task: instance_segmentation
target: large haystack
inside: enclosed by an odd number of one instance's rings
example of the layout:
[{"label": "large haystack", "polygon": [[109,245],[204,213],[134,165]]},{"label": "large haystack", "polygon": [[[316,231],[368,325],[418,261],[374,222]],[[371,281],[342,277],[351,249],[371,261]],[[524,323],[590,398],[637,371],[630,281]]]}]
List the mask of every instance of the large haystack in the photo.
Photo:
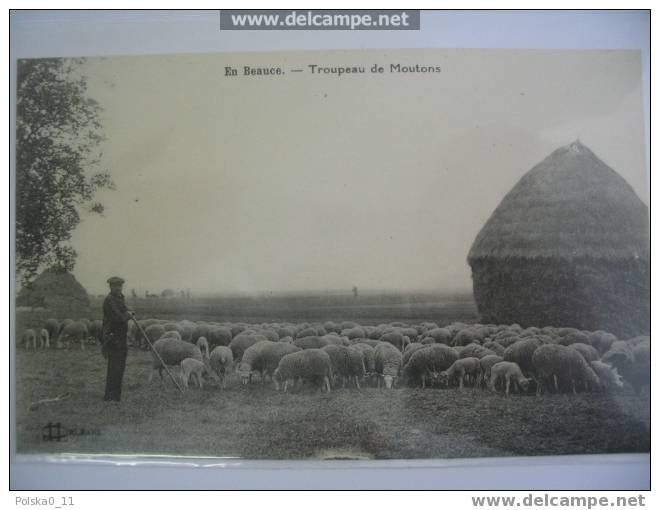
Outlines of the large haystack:
[{"label": "large haystack", "polygon": [[64,272],[54,269],[48,269],[43,272],[28,285],[22,288],[17,298],[17,306],[43,307],[53,309],[77,309],[84,308],[89,306],[89,298],[87,293],[83,286],[78,282],[72,274],[68,272]]},{"label": "large haystack", "polygon": [[476,237],[468,257],[472,272],[474,294],[483,322],[518,323],[524,326],[567,326],[590,330],[606,330],[624,338],[650,332],[650,247],[648,210],[627,182],[579,141],[557,150],[523,176],[502,201]]}]

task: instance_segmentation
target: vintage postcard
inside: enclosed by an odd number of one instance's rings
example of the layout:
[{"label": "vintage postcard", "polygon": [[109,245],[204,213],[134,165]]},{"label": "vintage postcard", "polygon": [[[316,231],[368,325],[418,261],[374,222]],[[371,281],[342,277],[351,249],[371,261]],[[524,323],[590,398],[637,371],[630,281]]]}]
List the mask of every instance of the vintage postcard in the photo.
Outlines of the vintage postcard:
[{"label": "vintage postcard", "polygon": [[416,459],[650,452],[650,267],[649,202],[640,51],[482,49],[328,51],[19,59],[16,78],[16,240],[16,436],[18,453],[80,453],[197,456],[248,459]]}]

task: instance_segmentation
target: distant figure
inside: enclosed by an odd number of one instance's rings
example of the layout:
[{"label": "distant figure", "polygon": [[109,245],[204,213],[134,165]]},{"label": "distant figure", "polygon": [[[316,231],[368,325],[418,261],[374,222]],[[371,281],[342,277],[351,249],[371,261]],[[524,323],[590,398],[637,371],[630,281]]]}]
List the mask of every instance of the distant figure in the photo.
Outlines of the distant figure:
[{"label": "distant figure", "polygon": [[131,292],[131,296],[134,300],[135,299],[138,297],[137,293],[135,289],[132,289]]},{"label": "distant figure", "polygon": [[358,287],[356,286],[354,286],[352,290],[354,298],[357,298],[358,296]]},{"label": "distant figure", "polygon": [[110,287],[110,292],[105,299],[103,305],[102,352],[107,361],[107,371],[104,401],[120,401],[122,386],[122,381],[125,368],[128,349],[127,344],[128,321],[134,314],[126,306],[122,290],[124,282],[122,278],[115,276],[106,280]]}]

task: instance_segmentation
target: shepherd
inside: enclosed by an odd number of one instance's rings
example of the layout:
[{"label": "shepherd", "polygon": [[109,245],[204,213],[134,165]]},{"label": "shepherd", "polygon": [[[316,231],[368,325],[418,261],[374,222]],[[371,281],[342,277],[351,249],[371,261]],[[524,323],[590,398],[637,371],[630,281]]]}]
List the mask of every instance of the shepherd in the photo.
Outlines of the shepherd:
[{"label": "shepherd", "polygon": [[103,309],[102,353],[107,362],[107,370],[104,400],[119,402],[121,398],[122,382],[128,351],[127,343],[128,321],[134,316],[134,312],[127,308],[122,291],[124,280],[116,275],[107,280],[111,291],[104,300]]}]

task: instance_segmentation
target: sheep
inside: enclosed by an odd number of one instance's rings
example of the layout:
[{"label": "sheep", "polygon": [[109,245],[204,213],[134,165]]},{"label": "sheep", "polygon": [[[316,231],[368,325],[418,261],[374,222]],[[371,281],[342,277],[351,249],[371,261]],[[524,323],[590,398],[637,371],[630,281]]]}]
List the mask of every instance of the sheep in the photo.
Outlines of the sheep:
[{"label": "sheep", "polygon": [[[146,339],[142,338],[142,334],[138,334],[138,342],[141,347],[145,347],[147,339],[151,344],[153,344],[164,335],[166,331],[165,327],[160,324],[152,324],[143,329],[145,334],[147,338]],[[175,328],[174,330],[167,330],[168,331],[176,331],[180,334]]]},{"label": "sheep", "polygon": [[317,328],[309,326],[299,331],[298,330],[297,337],[301,338],[305,337],[318,336]]},{"label": "sheep", "polygon": [[576,343],[568,345],[568,347],[575,350],[581,354],[588,363],[598,360],[600,357],[598,350],[590,345],[581,343]]},{"label": "sheep", "polygon": [[39,332],[39,347],[43,349],[44,348],[50,348],[50,338],[48,330],[44,328],[42,328]]},{"label": "sheep", "polygon": [[381,376],[384,382],[387,389],[392,388],[399,374],[401,368],[402,354],[395,346],[388,342],[380,342],[375,349],[375,371],[380,376],[378,379],[378,386],[380,387]]},{"label": "sheep", "polygon": [[183,387],[187,389],[191,377],[195,379],[199,388],[203,388],[203,375],[206,373],[210,373],[206,364],[198,359],[192,358],[185,358],[180,364]]},{"label": "sheep", "polygon": [[590,365],[600,380],[600,387],[604,390],[610,390],[621,389],[624,385],[623,379],[615,367],[601,361],[596,360],[590,362]]},{"label": "sheep", "polygon": [[413,353],[420,349],[424,347],[429,344],[424,344],[416,342],[408,344],[404,350],[402,358],[402,366],[405,367]]},{"label": "sheep", "polygon": [[[363,358],[361,351],[357,350],[352,350],[342,345],[337,345],[331,344],[322,348],[329,356],[332,364],[333,372],[333,376],[336,378],[342,377],[344,388],[347,380],[354,379],[357,387],[359,390],[359,384],[358,377],[363,377],[365,373]],[[357,353],[358,358],[352,353]]]},{"label": "sheep", "polygon": [[382,335],[379,340],[382,342],[386,342],[391,344],[397,348],[398,350],[402,352],[406,345],[410,342],[409,338],[397,332],[390,332]]},{"label": "sheep", "polygon": [[231,350],[228,346],[216,346],[209,355],[209,364],[211,368],[216,374],[220,380],[223,388],[225,387],[225,374],[231,370],[233,363],[233,354]]},{"label": "sheep", "polygon": [[[530,379],[525,378],[520,368],[517,363],[508,361],[503,361],[493,365],[491,368],[491,376],[489,382],[489,387],[491,391],[496,391],[496,386],[498,382],[503,381],[505,382],[505,395],[508,396],[511,389],[517,387],[522,391],[526,391],[530,381]],[[511,384],[513,381],[513,388]]]},{"label": "sheep", "polygon": [[358,350],[362,353],[365,368],[366,376],[371,378],[375,373],[375,352],[374,348],[370,345],[365,343],[359,343],[351,344],[351,348]]},{"label": "sheep", "polygon": [[323,325],[324,329],[329,333],[331,332],[340,333],[341,329],[339,325],[332,321],[326,321]]},{"label": "sheep", "polygon": [[413,352],[404,368],[403,372],[408,382],[417,380],[421,382],[422,388],[426,388],[426,381],[429,377],[433,383],[440,380],[440,373],[450,367],[458,359],[458,355],[454,349],[443,344],[430,344]]},{"label": "sheep", "polygon": [[590,344],[596,348],[601,354],[601,355],[608,351],[614,342],[617,341],[617,337],[610,333],[603,331],[599,330],[590,333]]},{"label": "sheep", "polygon": [[204,336],[200,336],[197,341],[196,344],[202,353],[206,358],[209,358],[209,345],[207,340]]},{"label": "sheep", "polygon": [[578,351],[559,344],[546,344],[537,348],[532,357],[532,361],[537,377],[537,395],[542,393],[549,381],[553,381],[556,392],[563,388],[570,386],[575,394],[578,383],[582,383],[586,389],[598,389],[600,383],[597,375]]},{"label": "sheep", "polygon": [[487,384],[491,377],[491,370],[494,365],[505,360],[503,357],[498,355],[487,355],[480,359],[481,372],[481,376],[478,381],[478,386],[482,386],[482,382]]},{"label": "sheep", "polygon": [[342,337],[335,335],[329,334],[321,337],[322,340],[328,342],[328,345],[344,345],[344,340],[342,340],[346,337]]},{"label": "sheep", "polygon": [[289,383],[293,382],[294,386],[297,379],[305,379],[315,381],[322,380],[322,388],[327,389],[327,393],[331,391],[330,381],[333,377],[331,361],[329,355],[321,349],[306,349],[299,351],[284,355],[279,362],[277,369],[273,373],[273,380],[275,385],[275,389],[279,391],[280,385],[283,382],[283,391],[286,393]]},{"label": "sheep", "polygon": [[30,328],[25,330],[22,335],[21,340],[21,345],[26,349],[30,349],[31,346],[35,351],[37,347],[37,339],[35,330]]},{"label": "sheep", "polygon": [[293,343],[297,346],[303,349],[320,349],[330,343],[326,340],[325,340],[318,336],[307,336],[305,337],[299,337],[295,339]]},{"label": "sheep", "polygon": [[258,342],[267,340],[263,335],[247,334],[243,332],[233,338],[228,346],[232,351],[234,360],[239,363],[241,360],[246,349]]},{"label": "sheep", "polygon": [[480,360],[475,357],[465,357],[457,360],[447,369],[440,372],[439,376],[442,383],[447,384],[452,381],[458,380],[459,384],[459,389],[462,389],[464,382],[476,384],[481,374],[481,369]]},{"label": "sheep", "polygon": [[[162,373],[163,367],[161,361],[170,366],[180,365],[183,360],[187,358],[193,358],[202,362],[203,358],[200,349],[195,345],[185,341],[173,338],[163,338],[156,340],[153,344],[153,349],[152,356],[153,360],[152,369],[149,376],[149,383],[152,382],[154,371],[158,370],[162,383],[163,377]],[[159,358],[156,353],[161,357]]]},{"label": "sheep", "polygon": [[350,339],[357,338],[365,338],[367,335],[363,328],[359,326],[353,326],[355,327],[347,328],[343,329],[340,333],[341,336],[345,336]]},{"label": "sheep", "polygon": [[85,350],[85,342],[88,336],[87,328],[83,322],[71,322],[65,326],[59,335],[57,341],[58,348],[63,347],[63,341],[66,341],[67,348],[69,345],[69,340],[80,341],[81,349]]},{"label": "sheep", "polygon": [[176,330],[169,330],[171,331],[167,331],[159,338],[175,338],[179,340],[182,340],[181,334]]},{"label": "sheep", "polygon": [[292,344],[279,342],[261,341],[249,347],[244,354],[238,369],[242,381],[245,386],[250,382],[252,373],[258,372],[261,378],[263,383],[267,375],[272,376],[272,374],[277,367],[282,357],[293,352],[297,352],[302,349]]},{"label": "sheep", "polygon": [[570,346],[571,344],[580,343],[584,344],[591,345],[591,341],[590,336],[580,331],[574,331],[562,336],[558,340],[558,344],[566,346]]},{"label": "sheep", "polygon": [[534,367],[532,363],[532,357],[536,349],[544,344],[536,337],[530,337],[519,340],[505,349],[503,357],[505,361],[515,362],[526,376],[529,376],[534,371]]},{"label": "sheep", "polygon": [[603,354],[602,359],[603,362],[611,364],[619,369],[623,369],[628,365],[634,363],[635,357],[632,347],[626,341],[614,341],[607,352]]},{"label": "sheep", "polygon": [[347,377],[350,381],[352,377],[358,390],[360,389],[359,380],[364,378],[366,374],[366,370],[363,352],[359,349],[349,346],[351,347],[347,347],[348,351]]},{"label": "sheep", "polygon": [[480,345],[472,343],[464,346],[459,355],[459,358],[465,358],[472,357],[481,358],[485,356],[495,354],[495,352]]},{"label": "sheep", "polygon": [[483,347],[492,351],[498,356],[502,356],[504,355],[505,347],[503,346],[499,343],[495,341],[489,341],[485,343],[484,342]]},{"label": "sheep", "polygon": [[96,343],[100,343],[102,334],[103,325],[102,321],[97,319],[90,322],[88,329],[89,338],[90,338]]},{"label": "sheep", "polygon": [[58,320],[54,318],[50,318],[45,321],[43,328],[48,331],[49,338],[54,339],[59,335],[60,329],[60,324]]},{"label": "sheep", "polygon": [[212,326],[208,328],[206,337],[210,347],[213,348],[220,345],[224,346],[228,346],[232,339],[232,330],[227,327]]},{"label": "sheep", "polygon": [[57,334],[58,338],[59,337],[65,328],[67,326],[73,323],[74,321],[71,319],[64,319],[60,324]]},{"label": "sheep", "polygon": [[457,332],[453,339],[452,345],[457,346],[465,346],[472,343],[479,343],[480,345],[481,336],[476,330],[469,328],[463,329]]}]

